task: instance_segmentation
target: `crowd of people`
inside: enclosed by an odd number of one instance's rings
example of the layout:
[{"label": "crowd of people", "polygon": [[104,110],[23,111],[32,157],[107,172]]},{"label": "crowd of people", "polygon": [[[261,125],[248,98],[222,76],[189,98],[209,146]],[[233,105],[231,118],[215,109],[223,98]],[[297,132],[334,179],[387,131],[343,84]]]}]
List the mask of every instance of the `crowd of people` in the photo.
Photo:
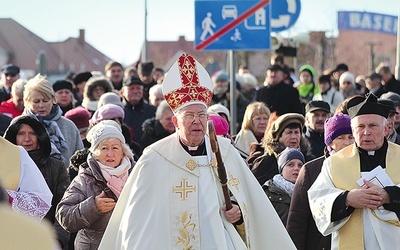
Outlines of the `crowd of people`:
[{"label": "crowd of people", "polygon": [[[0,107],[0,161],[5,162],[0,169],[0,208],[9,206],[14,213],[43,222],[53,249],[400,249],[400,169],[396,166],[400,152],[400,82],[392,75],[389,65],[381,64],[368,75],[355,76],[344,62],[331,71],[319,72],[307,63],[298,69],[298,77],[285,64],[282,56],[274,56],[264,79],[257,79],[246,66],[240,66],[233,85],[226,71],[209,72],[191,55],[183,53],[166,73],[151,62],[142,62],[125,68],[120,62],[110,61],[105,67],[104,74],[81,72],[51,83],[45,76],[39,74],[29,79],[20,79],[20,67],[12,64],[4,65],[1,72]],[[236,89],[236,111],[230,108],[230,86]],[[237,116],[237,124],[230,124],[232,111]],[[238,130],[238,134],[230,134],[230,126]]]}]

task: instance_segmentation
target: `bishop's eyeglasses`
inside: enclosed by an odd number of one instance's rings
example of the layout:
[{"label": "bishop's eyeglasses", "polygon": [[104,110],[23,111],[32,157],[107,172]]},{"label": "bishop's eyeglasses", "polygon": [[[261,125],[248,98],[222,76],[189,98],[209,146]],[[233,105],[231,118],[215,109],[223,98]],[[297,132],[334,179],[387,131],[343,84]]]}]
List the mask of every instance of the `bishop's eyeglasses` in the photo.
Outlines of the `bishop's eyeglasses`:
[{"label": "bishop's eyeglasses", "polygon": [[196,114],[194,113],[184,113],[182,116],[183,120],[187,122],[193,122],[197,116],[200,121],[206,121],[208,118],[208,114],[205,112],[201,112]]}]

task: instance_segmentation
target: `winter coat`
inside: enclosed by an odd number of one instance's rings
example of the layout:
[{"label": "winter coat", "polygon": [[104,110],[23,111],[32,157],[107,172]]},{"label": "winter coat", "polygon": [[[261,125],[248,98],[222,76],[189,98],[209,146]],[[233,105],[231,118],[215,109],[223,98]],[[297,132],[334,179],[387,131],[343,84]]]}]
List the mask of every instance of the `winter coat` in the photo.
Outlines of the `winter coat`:
[{"label": "winter coat", "polygon": [[387,82],[386,82],[383,86],[385,92],[390,92],[388,91],[394,92],[398,94],[400,94],[400,81],[396,80],[394,76],[392,74],[392,78]]},{"label": "winter coat", "polygon": [[330,249],[330,245],[331,239],[330,235],[325,237],[318,231],[309,206],[309,202],[307,192],[318,176],[320,174],[323,162],[329,155],[326,152],[326,155],[315,159],[303,165],[296,182],[292,197],[286,228],[298,250],[307,250]]},{"label": "winter coat", "polygon": [[[78,174],[71,183],[57,207],[56,214],[56,219],[60,222],[61,226],[71,233],[78,232],[75,241],[75,249],[97,249],[99,245],[110,218],[112,214],[113,210],[102,214],[95,204],[95,197],[99,195],[107,186],[107,182],[103,176],[97,161],[92,158],[81,165]],[[132,162],[131,171],[134,163]]]},{"label": "winter coat", "polygon": [[278,116],[288,113],[297,113],[304,114],[304,109],[300,102],[298,90],[282,81],[282,82],[278,84],[273,86],[269,85],[261,88],[257,91],[256,101],[264,102],[271,112],[276,112]]},{"label": "winter coat", "polygon": [[155,142],[171,134],[163,128],[160,122],[153,117],[153,118],[148,119],[144,122],[142,126],[143,130],[143,134],[140,143],[142,149],[146,148],[146,147]]},{"label": "winter coat", "polygon": [[289,210],[291,199],[291,197],[274,183],[272,178],[270,179],[262,186],[264,190],[271,203],[274,207],[283,224],[286,226]]},{"label": "winter coat", "polygon": [[324,132],[318,132],[313,130],[309,127],[306,128],[305,136],[310,144],[311,146],[311,152],[315,157],[319,157],[324,155],[325,142],[324,137]]},{"label": "winter coat", "polygon": [[59,160],[52,156],[49,156],[51,151],[50,139],[44,127],[35,117],[23,115],[16,118],[12,121],[4,137],[12,143],[16,144],[16,137],[21,126],[21,125],[26,124],[30,126],[35,131],[38,138],[39,149],[28,151],[29,156],[31,157],[41,172],[53,196],[51,207],[45,217],[53,226],[58,240],[62,246],[65,246],[68,242],[70,236],[68,232],[63,229],[55,219],[55,210],[70,182],[69,176],[63,161]]},{"label": "winter coat", "polygon": [[125,117],[123,121],[126,125],[134,130],[135,136],[136,141],[139,141],[141,138],[143,133],[142,128],[142,124],[143,124],[145,120],[155,117],[156,109],[156,107],[149,104],[142,99],[138,104],[134,105],[132,105],[124,98],[123,100]]},{"label": "winter coat", "polygon": [[21,115],[23,111],[22,110],[18,110],[13,102],[13,99],[10,98],[9,100],[1,102],[0,109],[0,113],[4,114],[11,117],[12,118],[14,118]]},{"label": "winter coat", "polygon": [[[264,149],[264,154],[255,159],[252,165],[251,171],[252,171],[258,181],[262,185],[268,180],[273,178],[278,172],[278,168],[277,157],[285,148],[281,143],[273,141],[266,143],[266,147]],[[311,153],[311,147],[307,139],[303,135],[300,141],[300,149],[305,157],[306,162],[311,160],[316,157]]]},{"label": "winter coat", "polygon": [[343,98],[342,94],[332,87],[330,89],[325,92],[327,93],[316,93],[318,94],[314,95],[313,100],[319,100],[327,102],[330,106],[330,110],[332,114],[335,113],[336,110],[340,103],[341,104],[343,102]]},{"label": "winter coat", "polygon": [[[236,106],[236,115],[237,123],[236,130],[240,129],[243,121],[245,111],[247,107],[250,103],[250,101],[245,98],[240,92],[237,97]],[[223,96],[218,97],[217,95],[213,95],[211,102],[211,105],[218,104],[218,103],[224,106],[229,110],[231,109],[230,106],[230,101],[227,97],[226,94],[221,95]]]}]

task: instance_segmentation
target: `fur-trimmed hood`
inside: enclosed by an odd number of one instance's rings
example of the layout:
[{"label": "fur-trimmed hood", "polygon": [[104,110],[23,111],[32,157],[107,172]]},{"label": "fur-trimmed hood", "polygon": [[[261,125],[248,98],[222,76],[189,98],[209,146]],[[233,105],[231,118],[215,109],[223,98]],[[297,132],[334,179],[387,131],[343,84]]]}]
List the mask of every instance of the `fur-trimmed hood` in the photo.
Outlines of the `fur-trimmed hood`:
[{"label": "fur-trimmed hood", "polygon": [[[276,158],[285,148],[285,146],[271,138],[264,138],[263,142],[264,150],[264,154],[275,155]],[[311,146],[304,134],[303,134],[300,139],[300,149],[304,156],[311,156],[312,154],[311,150]]]}]

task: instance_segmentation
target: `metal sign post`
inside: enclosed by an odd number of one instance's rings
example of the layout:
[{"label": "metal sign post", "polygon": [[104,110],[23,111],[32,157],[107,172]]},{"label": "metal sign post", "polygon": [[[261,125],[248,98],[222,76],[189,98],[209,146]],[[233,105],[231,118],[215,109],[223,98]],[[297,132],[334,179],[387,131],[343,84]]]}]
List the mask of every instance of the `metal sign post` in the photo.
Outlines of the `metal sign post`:
[{"label": "metal sign post", "polygon": [[236,89],[236,81],[235,77],[236,71],[236,55],[235,51],[231,50],[230,49],[229,53],[230,77],[230,116],[231,114],[230,121],[230,132],[232,135],[236,135],[237,131],[236,132],[237,116],[236,112],[232,112],[237,110],[237,105],[236,98],[237,100]]}]

